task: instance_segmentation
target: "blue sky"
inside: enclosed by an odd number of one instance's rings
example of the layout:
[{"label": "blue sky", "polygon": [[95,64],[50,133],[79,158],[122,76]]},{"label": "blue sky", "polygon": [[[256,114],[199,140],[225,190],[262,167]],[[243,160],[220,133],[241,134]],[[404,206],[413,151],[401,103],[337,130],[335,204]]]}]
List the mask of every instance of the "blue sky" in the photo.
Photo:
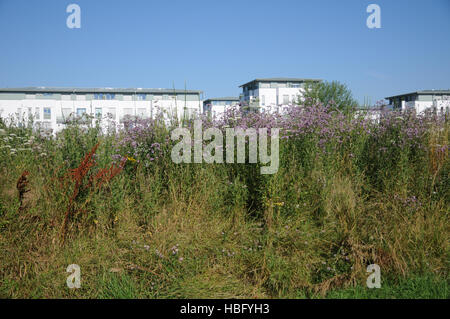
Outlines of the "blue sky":
[{"label": "blue sky", "polygon": [[[207,0],[154,1],[58,0],[25,1],[21,0],[0,0],[0,87],[45,86],[120,87],[169,87],[183,88],[186,80],[187,88],[204,90],[206,97],[239,95],[239,85],[257,77],[301,77],[340,81],[348,85],[361,103],[367,95],[373,103],[386,96],[422,89],[450,89],[450,0],[409,1],[405,0],[344,0],[340,1],[262,0]],[[381,29],[370,29],[366,27],[367,5],[377,3],[381,9]],[[81,6],[81,29],[68,29],[66,8],[71,2]]]}]

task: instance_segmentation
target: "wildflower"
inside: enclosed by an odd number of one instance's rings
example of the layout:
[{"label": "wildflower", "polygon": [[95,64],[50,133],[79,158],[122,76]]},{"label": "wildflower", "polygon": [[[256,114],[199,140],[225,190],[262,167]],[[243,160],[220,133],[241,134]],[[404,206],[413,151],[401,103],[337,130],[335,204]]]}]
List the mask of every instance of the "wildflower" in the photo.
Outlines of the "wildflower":
[{"label": "wildflower", "polygon": [[132,162],[137,162],[135,161],[137,160],[132,157],[127,157],[128,160]]},{"label": "wildflower", "polygon": [[160,253],[158,249],[155,249],[155,251],[156,255],[160,258],[164,258],[164,255],[161,253]]}]

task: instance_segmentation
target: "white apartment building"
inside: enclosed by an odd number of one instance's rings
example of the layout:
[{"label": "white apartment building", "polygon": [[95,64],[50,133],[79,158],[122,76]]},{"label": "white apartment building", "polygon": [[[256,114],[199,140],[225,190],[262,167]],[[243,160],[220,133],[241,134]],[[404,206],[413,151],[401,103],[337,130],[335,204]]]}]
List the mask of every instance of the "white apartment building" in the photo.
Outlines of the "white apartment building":
[{"label": "white apartment building", "polygon": [[167,118],[176,115],[180,119],[186,116],[191,117],[201,113],[201,104],[202,91],[192,90],[158,89],[131,88],[127,89],[103,88],[62,88],[28,87],[26,88],[0,88],[0,117],[5,121],[17,120],[25,123],[31,116],[36,127],[56,132],[62,129],[67,122],[75,118],[83,118],[84,113],[95,117],[89,121],[85,115],[86,122],[100,120],[103,128],[112,123],[120,124],[129,117],[136,117],[147,118],[155,116],[161,110]]},{"label": "white apartment building", "polygon": [[437,112],[442,112],[442,113],[450,111],[450,90],[423,90],[394,96],[386,97],[385,99],[389,100],[389,107],[391,107],[395,110],[403,110],[412,109],[419,113],[423,112],[426,110],[431,109]]},{"label": "white apartment building", "polygon": [[257,78],[240,86],[242,89],[241,100],[241,106],[251,108],[256,108],[262,111],[282,111],[282,107],[297,103],[298,99],[302,97],[307,82],[319,82],[322,80],[315,79],[293,78]]},{"label": "white apartment building", "polygon": [[218,119],[222,118],[223,114],[227,111],[226,110],[234,106],[239,105],[239,98],[237,97],[221,97],[219,98],[209,98],[203,101],[203,113],[209,115],[213,118]]}]

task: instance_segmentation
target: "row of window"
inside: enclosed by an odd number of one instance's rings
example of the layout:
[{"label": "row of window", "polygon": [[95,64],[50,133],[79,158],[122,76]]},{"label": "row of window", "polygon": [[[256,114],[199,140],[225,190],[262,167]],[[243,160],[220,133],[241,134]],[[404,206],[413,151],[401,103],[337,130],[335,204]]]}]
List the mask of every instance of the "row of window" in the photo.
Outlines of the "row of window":
[{"label": "row of window", "polygon": [[[117,113],[115,107],[110,107],[105,109],[107,117],[116,118]],[[64,119],[69,117],[74,113],[71,108],[63,108],[62,111]],[[134,109],[132,108],[123,108],[123,112],[124,116],[131,116],[135,115],[134,113]],[[102,118],[103,114],[103,108],[95,108],[95,110],[94,114],[96,118]],[[76,114],[79,118],[80,117],[87,113],[87,112],[86,108],[77,108],[76,110]],[[145,116],[147,112],[146,108],[137,108],[136,111],[136,115],[139,116]]]},{"label": "row of window", "polygon": [[[87,108],[76,108],[75,112],[70,108],[62,108],[62,114],[63,118],[68,118],[74,115],[81,117],[85,114],[87,114]],[[30,106],[28,109],[28,115],[33,115],[36,120],[41,120],[41,107],[34,107],[34,114],[32,113],[33,111]],[[42,115],[43,115],[42,120],[52,120],[52,109],[49,107],[44,107]],[[117,111],[115,107],[104,108],[106,113],[109,117],[116,118]],[[103,108],[95,108],[94,114],[96,118],[102,118],[104,112]],[[133,116],[135,112],[133,108],[123,108],[123,114],[126,116]],[[147,112],[146,108],[136,108],[136,116],[146,116]],[[17,112],[21,117],[23,114],[23,109],[18,107]]]},{"label": "row of window", "polygon": [[94,94],[94,99],[99,100],[110,100],[115,99],[115,94],[110,94],[96,93],[98,94]]},{"label": "row of window", "polygon": [[[296,102],[296,95],[292,95],[290,100],[290,96],[288,95],[283,95],[282,100],[282,104],[287,105],[285,104],[294,103]],[[262,95],[261,98],[261,106],[265,106],[266,105],[265,96],[266,95]],[[280,104],[279,102],[276,104]]]},{"label": "row of window", "polygon": [[294,82],[266,82],[261,82],[250,86],[246,86],[243,88],[244,92],[257,89],[260,88],[304,88],[305,84],[304,83]]},{"label": "row of window", "polygon": [[212,101],[211,104],[214,105],[220,106],[233,105],[239,103],[236,101]]},{"label": "row of window", "polygon": [[[50,120],[51,118],[51,108],[47,107],[44,107],[43,110],[43,119],[46,120]],[[41,115],[39,107],[35,107],[34,114],[34,118],[38,120],[40,120]],[[32,113],[32,109],[31,107],[27,107],[29,116],[33,115]],[[22,115],[22,108],[18,108],[17,111],[17,112],[21,118]]]},{"label": "row of window", "polygon": [[270,83],[259,83],[259,88],[301,88],[304,86],[303,83],[284,83],[272,82]]},{"label": "row of window", "polygon": [[[133,96],[135,96],[135,99],[139,101],[150,100],[175,100],[185,101],[183,100],[192,101],[198,101],[200,96],[193,94],[166,94],[162,95],[146,94],[145,93],[132,95],[133,94],[124,94],[120,95],[125,100],[133,100]],[[96,93],[92,95],[94,100],[113,100],[119,97],[116,93]],[[86,97],[90,94],[77,94],[76,97],[77,100],[86,100]],[[52,93],[43,93],[36,96],[42,96],[52,98],[54,94]],[[70,100],[72,95],[64,95],[60,95],[62,100]],[[34,94],[26,94],[26,99],[35,99],[36,95]]]}]

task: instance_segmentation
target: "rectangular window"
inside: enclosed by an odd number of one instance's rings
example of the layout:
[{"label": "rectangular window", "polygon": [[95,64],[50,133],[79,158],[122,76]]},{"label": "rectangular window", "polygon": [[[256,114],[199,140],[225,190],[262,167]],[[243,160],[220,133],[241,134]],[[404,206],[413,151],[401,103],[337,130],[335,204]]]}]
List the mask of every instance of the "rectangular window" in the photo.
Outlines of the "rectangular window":
[{"label": "rectangular window", "polygon": [[102,118],[102,108],[95,108],[95,116],[97,119]]},{"label": "rectangular window", "polygon": [[289,104],[289,95],[283,95],[283,104]]},{"label": "rectangular window", "polygon": [[39,120],[40,118],[40,109],[39,107],[35,107],[35,119]]},{"label": "rectangular window", "polygon": [[418,98],[419,101],[432,101],[432,96],[430,95],[419,95]]},{"label": "rectangular window", "polygon": [[78,117],[84,116],[82,115],[86,113],[86,108],[77,108],[77,112],[76,110],[77,116],[80,116]]},{"label": "rectangular window", "polygon": [[43,110],[43,119],[46,120],[51,120],[51,108],[47,107],[44,107]]},{"label": "rectangular window", "polygon": [[124,115],[127,116],[132,116],[133,114],[133,109],[131,108],[125,108],[124,111]]},{"label": "rectangular window", "polygon": [[265,104],[265,97],[263,94],[261,97],[261,105],[264,106]]},{"label": "rectangular window", "polygon": [[259,88],[270,88],[270,84],[268,83],[260,83],[259,86]]},{"label": "rectangular window", "polygon": [[169,95],[163,95],[163,100],[169,100]]},{"label": "rectangular window", "polygon": [[137,100],[146,100],[146,94],[137,94]]}]

